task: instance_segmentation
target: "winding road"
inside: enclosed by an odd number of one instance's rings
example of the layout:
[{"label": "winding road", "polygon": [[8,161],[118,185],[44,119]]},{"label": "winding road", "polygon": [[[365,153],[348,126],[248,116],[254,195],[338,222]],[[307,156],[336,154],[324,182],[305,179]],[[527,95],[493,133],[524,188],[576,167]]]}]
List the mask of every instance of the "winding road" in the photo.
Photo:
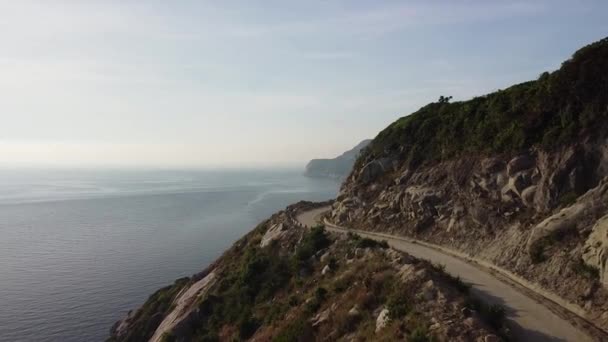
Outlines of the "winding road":
[{"label": "winding road", "polygon": [[[385,234],[378,234],[347,229],[325,222],[327,230],[340,233],[351,232],[377,240],[386,240],[390,246],[398,250],[406,252],[417,258],[426,259],[434,263],[444,264],[446,271],[453,275],[460,276],[463,281],[471,285],[471,290],[474,295],[490,304],[500,304],[506,309],[509,327],[517,341],[567,341],[578,342],[604,340],[605,336],[601,337],[591,337],[575,326],[573,321],[562,317],[548,307],[480,267],[461,259],[404,238]],[[325,207],[304,212],[296,217],[300,224],[310,227],[320,223],[319,219],[322,214],[331,208]]]}]

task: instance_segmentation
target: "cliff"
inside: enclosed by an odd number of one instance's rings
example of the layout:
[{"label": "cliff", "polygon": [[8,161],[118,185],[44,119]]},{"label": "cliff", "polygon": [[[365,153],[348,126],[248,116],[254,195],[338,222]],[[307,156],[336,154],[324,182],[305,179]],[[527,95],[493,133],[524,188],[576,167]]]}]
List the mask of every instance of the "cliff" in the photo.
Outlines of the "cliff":
[{"label": "cliff", "polygon": [[555,72],[542,74],[538,79],[467,101],[451,103],[444,97],[395,122],[380,133],[358,159],[333,207],[331,219],[336,223],[350,227],[407,236],[456,249],[504,268],[563,298],[597,326],[608,329],[608,269],[606,265],[608,242],[606,238],[608,212],[608,39],[604,39],[580,49]]},{"label": "cliff", "polygon": [[352,149],[333,159],[312,159],[306,166],[304,175],[311,177],[320,177],[337,179],[342,180],[350,173],[357,158],[361,150],[365,148],[372,140],[363,140]]},{"label": "cliff", "polygon": [[233,341],[237,340],[274,341],[394,340],[407,338],[411,340],[424,341],[434,338],[441,340],[494,341],[508,334],[503,325],[504,311],[499,307],[486,305],[472,296],[466,284],[444,272],[442,268],[391,249],[384,243],[349,235],[328,233],[320,226],[312,229],[301,227],[294,219],[299,212],[321,205],[302,202],[274,215],[237,242],[206,270],[190,278],[183,278],[153,294],[141,308],[132,312],[112,328],[110,341]]}]

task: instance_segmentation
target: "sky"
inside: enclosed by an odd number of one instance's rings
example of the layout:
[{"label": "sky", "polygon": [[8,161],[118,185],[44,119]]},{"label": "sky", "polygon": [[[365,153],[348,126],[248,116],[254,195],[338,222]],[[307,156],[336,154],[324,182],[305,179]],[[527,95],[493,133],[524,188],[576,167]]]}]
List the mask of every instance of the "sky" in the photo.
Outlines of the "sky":
[{"label": "sky", "polygon": [[608,35],[608,1],[515,0],[407,1],[308,0],[178,1],[111,0],[99,1],[18,0],[0,2],[0,169],[22,166],[67,167],[233,167],[302,166],[311,158],[337,156],[363,139],[371,138],[393,121],[446,94],[464,100],[538,77],[542,71],[554,70],[577,49]]}]

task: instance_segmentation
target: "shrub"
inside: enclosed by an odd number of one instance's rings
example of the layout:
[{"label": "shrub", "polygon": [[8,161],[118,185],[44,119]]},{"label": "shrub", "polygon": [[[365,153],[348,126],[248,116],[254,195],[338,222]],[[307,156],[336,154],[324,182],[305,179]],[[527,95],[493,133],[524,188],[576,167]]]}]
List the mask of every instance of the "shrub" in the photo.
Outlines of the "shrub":
[{"label": "shrub", "polygon": [[378,247],[384,249],[389,248],[388,242],[384,240],[380,241],[375,240],[370,238],[360,236],[349,232],[348,234],[348,238],[353,241],[354,241],[354,246],[357,248],[374,248]]},{"label": "shrub", "polygon": [[484,303],[480,300],[476,298],[472,297],[468,297],[465,306],[472,310],[478,312],[482,320],[496,330],[500,330],[504,326],[504,322],[506,317],[506,313],[505,309],[501,305],[495,304],[489,305]]},{"label": "shrub", "polygon": [[325,231],[324,226],[317,226],[312,228],[303,236],[302,240],[298,246],[295,255],[295,259],[297,263],[302,263],[306,261],[312,257],[316,252],[330,245],[331,242],[327,236]]},{"label": "shrub", "polygon": [[392,321],[403,317],[407,315],[411,311],[411,307],[406,297],[397,293],[392,294],[387,301],[387,307],[389,311],[389,317]]},{"label": "shrub", "polygon": [[594,279],[599,279],[599,269],[596,267],[586,264],[581,258],[572,264],[572,268],[574,272],[582,276],[593,280]]},{"label": "shrub", "polygon": [[241,339],[247,339],[253,335],[257,330],[261,324],[258,320],[253,317],[248,317],[241,320],[238,325],[239,331],[239,335]]},{"label": "shrub", "polygon": [[275,342],[285,342],[306,341],[310,335],[310,324],[305,318],[301,318],[290,324],[279,333],[273,340]]},{"label": "shrub", "polygon": [[538,263],[542,262],[546,260],[546,256],[544,255],[545,243],[543,243],[539,241],[531,246],[530,254],[531,262],[535,264]]},{"label": "shrub", "polygon": [[427,330],[423,327],[417,327],[410,333],[408,337],[408,341],[413,342],[429,342],[433,340],[429,335]]}]

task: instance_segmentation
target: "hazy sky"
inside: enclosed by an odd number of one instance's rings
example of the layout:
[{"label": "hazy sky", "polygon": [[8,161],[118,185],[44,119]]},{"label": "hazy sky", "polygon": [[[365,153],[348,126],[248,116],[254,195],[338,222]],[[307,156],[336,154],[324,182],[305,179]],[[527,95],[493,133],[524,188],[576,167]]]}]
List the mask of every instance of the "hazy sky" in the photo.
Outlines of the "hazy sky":
[{"label": "hazy sky", "polygon": [[398,118],[443,95],[451,95],[458,101],[537,77],[542,71],[555,69],[578,48],[608,35],[608,1],[487,1],[273,1],[107,1],[18,1],[0,1],[0,167],[31,165],[58,166],[223,166],[302,165],[310,158],[335,156],[363,139],[375,136],[380,130]]}]

